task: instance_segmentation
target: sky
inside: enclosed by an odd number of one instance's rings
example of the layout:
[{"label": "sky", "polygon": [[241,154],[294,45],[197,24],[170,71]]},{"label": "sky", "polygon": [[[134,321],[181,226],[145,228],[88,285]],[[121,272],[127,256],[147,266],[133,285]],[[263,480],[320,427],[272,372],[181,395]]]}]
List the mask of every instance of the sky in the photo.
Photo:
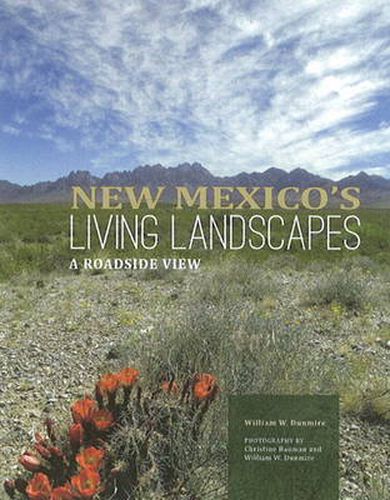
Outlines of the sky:
[{"label": "sky", "polygon": [[55,179],[74,170],[88,170],[97,175],[116,170],[130,170],[139,165],[159,163],[168,167],[185,162],[200,162],[214,174],[223,175],[264,170],[272,166],[289,170],[300,168],[335,179],[361,171],[390,177],[390,3],[386,0],[273,0],[168,0],[0,0],[0,178],[23,184]]}]

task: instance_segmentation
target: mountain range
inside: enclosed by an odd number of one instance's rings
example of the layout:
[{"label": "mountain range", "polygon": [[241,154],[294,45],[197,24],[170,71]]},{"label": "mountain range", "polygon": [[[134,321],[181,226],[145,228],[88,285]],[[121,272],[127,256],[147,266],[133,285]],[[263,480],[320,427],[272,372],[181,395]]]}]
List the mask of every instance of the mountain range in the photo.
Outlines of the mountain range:
[{"label": "mountain range", "polygon": [[54,181],[41,182],[31,185],[23,186],[6,181],[0,181],[0,203],[65,203],[71,201],[71,186],[82,186],[86,188],[92,186],[148,186],[152,187],[163,186],[171,187],[180,185],[195,188],[199,186],[242,186],[246,187],[261,186],[272,186],[277,190],[287,186],[295,186],[301,188],[318,186],[330,189],[334,186],[341,188],[348,186],[359,186],[361,191],[362,206],[379,207],[390,207],[390,179],[375,175],[370,175],[364,172],[335,181],[310,173],[304,169],[298,168],[290,172],[277,168],[270,168],[262,172],[242,173],[231,176],[215,176],[199,163],[184,163],[174,167],[165,167],[159,164],[140,166],[132,170],[110,172],[101,177],[94,176],[90,172],[81,170],[73,171],[67,176],[61,177]]}]

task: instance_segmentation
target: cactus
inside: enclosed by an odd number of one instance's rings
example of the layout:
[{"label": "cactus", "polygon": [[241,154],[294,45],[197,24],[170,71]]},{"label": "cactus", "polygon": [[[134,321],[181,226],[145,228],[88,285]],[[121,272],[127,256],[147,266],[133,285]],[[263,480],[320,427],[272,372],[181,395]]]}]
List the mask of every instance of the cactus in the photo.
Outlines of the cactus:
[{"label": "cactus", "polygon": [[139,371],[133,368],[127,368],[117,373],[103,375],[96,385],[94,397],[88,395],[71,406],[73,422],[62,436],[51,419],[46,421],[46,436],[37,433],[33,451],[27,451],[19,458],[19,462],[30,476],[23,476],[4,482],[4,489],[9,497],[46,500],[98,499],[113,498],[120,500],[144,498],[151,494],[169,497],[179,497],[186,494],[186,484],[190,478],[202,431],[202,424],[208,409],[218,394],[219,390],[216,378],[209,374],[196,374],[183,382],[182,389],[172,375],[152,392],[144,392],[139,383]]}]

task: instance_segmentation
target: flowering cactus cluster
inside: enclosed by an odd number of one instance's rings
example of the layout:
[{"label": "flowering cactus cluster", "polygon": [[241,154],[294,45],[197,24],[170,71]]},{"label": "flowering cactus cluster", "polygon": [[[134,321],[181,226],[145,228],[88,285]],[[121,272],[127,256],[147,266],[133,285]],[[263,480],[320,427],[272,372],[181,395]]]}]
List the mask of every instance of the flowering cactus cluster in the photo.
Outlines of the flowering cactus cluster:
[{"label": "flowering cactus cluster", "polygon": [[169,457],[179,456],[172,448],[179,435],[175,425],[181,426],[180,432],[194,443],[199,439],[201,423],[207,410],[219,391],[216,378],[209,374],[197,374],[187,379],[181,387],[173,378],[162,381],[160,388],[153,393],[143,393],[139,383],[140,372],[134,368],[127,368],[119,372],[103,375],[96,385],[94,397],[87,395],[70,406],[73,420],[66,432],[60,432],[49,418],[46,422],[46,437],[37,432],[33,449],[22,454],[18,460],[27,473],[4,483],[5,490],[9,497],[33,500],[71,500],[115,498],[119,499],[138,498],[146,477],[149,477],[149,486],[165,494],[171,494],[184,483],[176,471],[184,468]]}]

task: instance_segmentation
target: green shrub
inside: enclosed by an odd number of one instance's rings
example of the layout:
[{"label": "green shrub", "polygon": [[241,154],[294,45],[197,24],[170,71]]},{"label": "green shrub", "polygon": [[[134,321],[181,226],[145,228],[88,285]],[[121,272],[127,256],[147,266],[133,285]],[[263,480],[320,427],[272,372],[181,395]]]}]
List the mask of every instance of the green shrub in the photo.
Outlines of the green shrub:
[{"label": "green shrub", "polygon": [[334,271],[327,276],[320,275],[314,284],[307,289],[304,293],[303,301],[305,305],[316,306],[330,305],[334,303],[339,304],[345,307],[349,310],[353,310],[357,311],[363,309],[372,300],[370,288],[365,276],[357,273],[348,273],[343,270]]},{"label": "green shrub", "polygon": [[343,413],[359,416],[361,418],[376,422],[380,421],[389,423],[390,419],[390,386],[382,376],[369,376],[369,372],[372,371],[372,360],[368,358],[357,355],[351,355],[347,361],[347,366],[345,371],[339,379],[337,385],[337,391],[340,395],[342,404]]},{"label": "green shrub", "polygon": [[197,301],[215,304],[245,300],[261,301],[266,297],[274,295],[276,286],[273,278],[265,266],[256,265],[246,262],[241,262],[234,260],[222,262],[218,267],[214,266],[202,275],[202,279],[198,280],[194,283],[194,294]]}]

